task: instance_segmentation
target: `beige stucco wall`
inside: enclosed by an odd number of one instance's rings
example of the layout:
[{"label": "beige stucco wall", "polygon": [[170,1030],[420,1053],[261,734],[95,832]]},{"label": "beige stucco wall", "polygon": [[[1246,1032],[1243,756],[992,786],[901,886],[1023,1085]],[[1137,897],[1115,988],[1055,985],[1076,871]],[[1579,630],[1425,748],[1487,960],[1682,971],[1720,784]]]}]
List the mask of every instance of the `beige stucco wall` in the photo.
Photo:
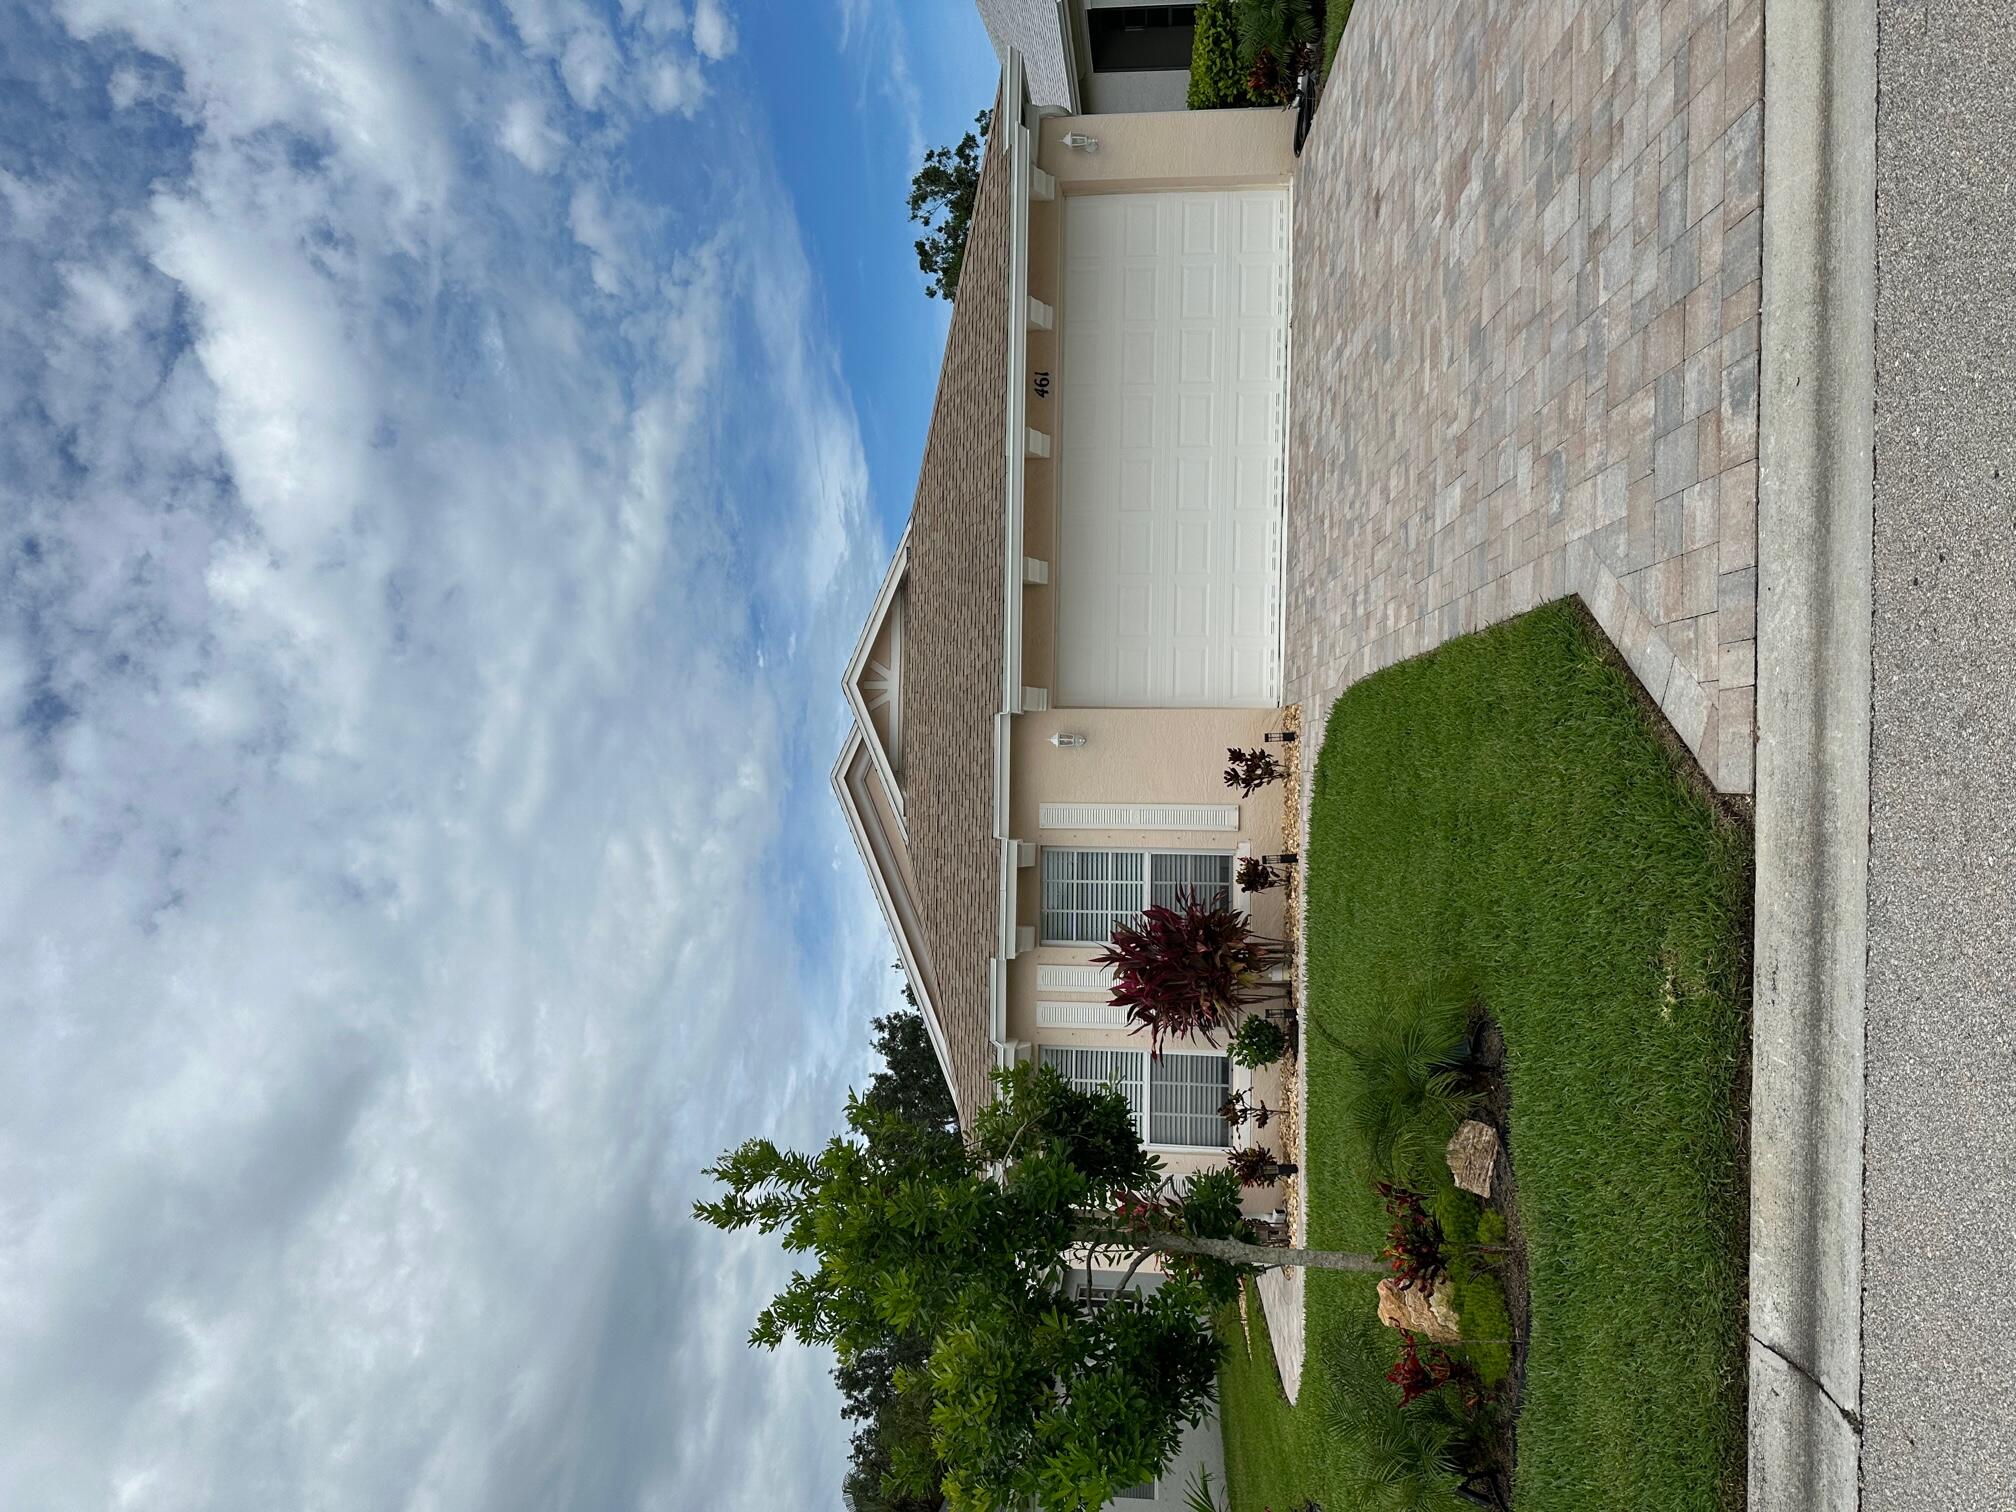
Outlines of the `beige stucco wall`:
[{"label": "beige stucco wall", "polygon": [[[1229,188],[1289,182],[1294,172],[1293,136],[1294,112],[1288,109],[1235,109],[1202,111],[1175,110],[1117,115],[1051,116],[1041,121],[1037,164],[1055,175],[1063,193],[1110,192],[1194,188]],[[1062,137],[1074,131],[1097,139],[1095,151],[1065,148]]]},{"label": "beige stucco wall", "polygon": [[[1280,727],[1278,711],[1243,709],[1063,709],[1022,715],[1014,723],[1009,814],[1014,837],[1039,846],[1039,863],[1020,869],[1017,920],[1040,927],[1040,847],[1047,845],[1236,852],[1246,845],[1255,856],[1282,849],[1282,790],[1276,785],[1242,799],[1221,780],[1228,746],[1259,746],[1266,731]],[[1100,994],[1037,987],[1038,968],[1046,964],[1088,964],[1098,947],[1039,944],[1008,963],[1007,1035],[1025,1044],[1142,1047],[1140,1038],[1120,1029],[1038,1028],[1038,1001],[1098,1002]],[[1236,804],[1240,813],[1237,831],[1044,830],[1039,807],[1046,802]],[[1246,898],[1255,929],[1278,936],[1285,926],[1279,891]],[[1177,1174],[1216,1165],[1222,1156],[1171,1152],[1164,1157]],[[1280,1106],[1280,1086],[1272,1071],[1257,1076],[1257,1088],[1271,1105]],[[1277,1205],[1280,1197],[1269,1189],[1249,1193],[1248,1210],[1264,1213]],[[1059,749],[1049,743],[1052,733],[1086,735],[1084,747]],[[1204,1042],[1172,1042],[1172,1049],[1210,1049]]]},{"label": "beige stucco wall", "polygon": [[[1041,803],[1123,802],[1240,804],[1241,836],[1263,838],[1262,851],[1279,849],[1281,800],[1278,784],[1242,799],[1222,782],[1227,748],[1259,746],[1265,733],[1280,728],[1280,712],[1270,709],[1189,709],[1069,708],[1027,713],[1015,721],[1011,771],[1010,822],[1015,838],[1059,843],[1164,844],[1171,839],[1200,842],[1190,848],[1213,848],[1231,838],[1225,834],[1074,832],[1038,834]],[[1061,750],[1049,742],[1059,732],[1085,735],[1083,747]]]}]

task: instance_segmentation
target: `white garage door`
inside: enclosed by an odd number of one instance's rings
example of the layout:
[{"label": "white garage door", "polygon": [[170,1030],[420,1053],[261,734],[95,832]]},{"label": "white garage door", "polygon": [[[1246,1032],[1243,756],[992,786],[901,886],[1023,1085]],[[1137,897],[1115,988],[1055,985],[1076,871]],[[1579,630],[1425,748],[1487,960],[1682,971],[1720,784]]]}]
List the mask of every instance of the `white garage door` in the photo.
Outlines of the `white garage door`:
[{"label": "white garage door", "polygon": [[1064,201],[1062,347],[1056,444],[1059,532],[1053,575],[1058,597],[1057,702],[1079,706],[1219,706],[1275,704],[1279,696],[1280,537],[1283,493],[1288,255],[1287,191],[1253,191],[1073,196]]}]

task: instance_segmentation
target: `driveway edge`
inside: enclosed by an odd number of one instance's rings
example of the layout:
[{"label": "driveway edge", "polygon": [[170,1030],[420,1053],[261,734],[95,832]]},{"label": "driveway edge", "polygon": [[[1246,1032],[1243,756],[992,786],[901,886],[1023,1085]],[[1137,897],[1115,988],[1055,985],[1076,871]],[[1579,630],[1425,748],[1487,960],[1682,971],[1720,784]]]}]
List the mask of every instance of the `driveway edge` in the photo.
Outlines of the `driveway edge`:
[{"label": "driveway edge", "polygon": [[1757,887],[1751,1154],[1749,1504],[1754,1512],[1850,1512],[1859,1505],[1864,1061],[1869,835],[1874,387],[1876,0],[1766,0],[1758,610]]}]

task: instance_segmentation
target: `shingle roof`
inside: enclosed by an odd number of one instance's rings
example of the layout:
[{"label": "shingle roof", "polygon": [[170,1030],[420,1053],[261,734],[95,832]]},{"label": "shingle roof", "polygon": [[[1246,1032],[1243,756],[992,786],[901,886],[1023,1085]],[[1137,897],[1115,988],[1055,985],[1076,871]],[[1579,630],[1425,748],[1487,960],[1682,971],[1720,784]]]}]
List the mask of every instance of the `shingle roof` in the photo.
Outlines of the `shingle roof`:
[{"label": "shingle roof", "polygon": [[979,11],[998,57],[1005,66],[1009,46],[1022,52],[1030,98],[1037,105],[1070,109],[1069,51],[1062,30],[1063,23],[1058,0],[977,0]]},{"label": "shingle roof", "polygon": [[989,967],[998,936],[999,850],[993,836],[993,720],[1002,703],[1003,603],[1011,202],[1010,161],[1003,131],[995,132],[983,162],[910,529],[902,699],[905,723],[903,780],[910,854],[918,885],[917,902],[937,978],[937,1012],[952,1062],[954,1095],[967,1119],[990,1098]]}]

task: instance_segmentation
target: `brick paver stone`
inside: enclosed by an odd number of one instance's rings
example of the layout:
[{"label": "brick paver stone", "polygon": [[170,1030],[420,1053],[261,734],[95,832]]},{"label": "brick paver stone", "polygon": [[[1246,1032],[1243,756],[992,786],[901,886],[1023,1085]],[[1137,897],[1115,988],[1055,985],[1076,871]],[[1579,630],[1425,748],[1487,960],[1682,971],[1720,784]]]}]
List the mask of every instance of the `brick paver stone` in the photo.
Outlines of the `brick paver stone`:
[{"label": "brick paver stone", "polygon": [[1580,595],[1722,791],[1749,793],[1753,772],[1763,0],[1467,0],[1461,4],[1358,0],[1296,179],[1286,652],[1287,693],[1319,720],[1344,687],[1381,667],[1573,591]]}]

